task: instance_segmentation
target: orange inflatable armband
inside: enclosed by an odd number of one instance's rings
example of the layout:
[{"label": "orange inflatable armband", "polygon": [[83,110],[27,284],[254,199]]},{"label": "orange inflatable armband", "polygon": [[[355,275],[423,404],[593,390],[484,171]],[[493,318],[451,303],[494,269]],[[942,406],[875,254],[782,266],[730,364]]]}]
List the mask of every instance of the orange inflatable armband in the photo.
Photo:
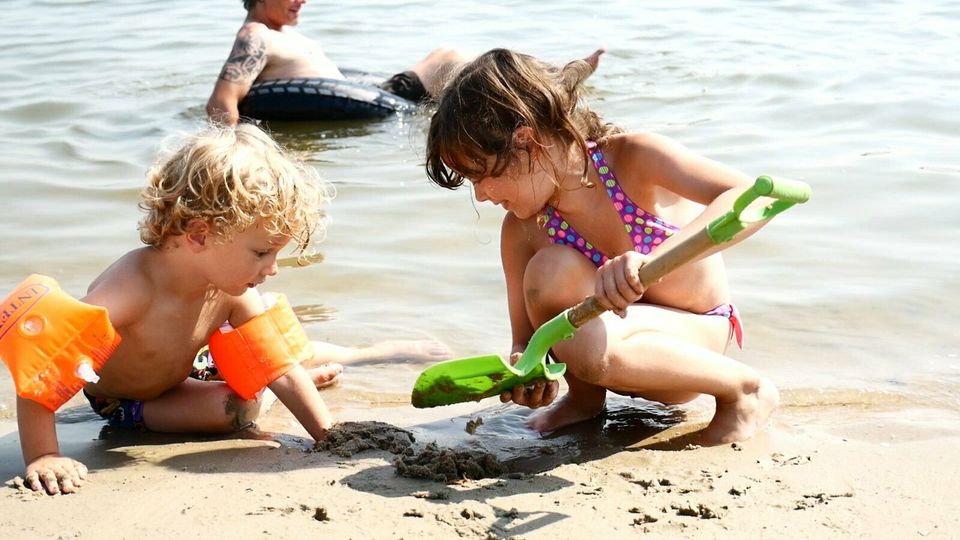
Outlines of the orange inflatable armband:
[{"label": "orange inflatable armband", "polygon": [[245,399],[253,399],[258,392],[304,360],[312,357],[313,349],[301,325],[284,295],[277,295],[275,303],[262,313],[246,322],[237,328],[226,331],[219,329],[210,337],[209,347],[212,358],[220,373],[231,389]]},{"label": "orange inflatable armband", "polygon": [[0,305],[0,355],[12,374],[18,396],[38,402],[54,412],[80,390],[86,382],[97,382],[96,374],[119,345],[121,338],[110,322],[106,308],[87,304],[73,298],[63,291],[54,279],[34,273],[20,284]]}]

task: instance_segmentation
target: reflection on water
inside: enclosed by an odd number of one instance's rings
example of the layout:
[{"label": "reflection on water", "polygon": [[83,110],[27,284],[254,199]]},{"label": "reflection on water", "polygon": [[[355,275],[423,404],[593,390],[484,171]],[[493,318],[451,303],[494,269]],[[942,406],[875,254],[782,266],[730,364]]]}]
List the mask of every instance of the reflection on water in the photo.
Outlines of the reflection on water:
[{"label": "reflection on water", "polygon": [[[449,44],[473,53],[504,45],[560,63],[606,43],[609,51],[589,81],[593,109],[629,130],[661,131],[696,151],[755,175],[765,173],[807,180],[813,187],[813,200],[726,253],[733,296],[747,320],[748,347],[732,354],[774,379],[785,392],[834,387],[854,393],[851,397],[810,396],[796,403],[856,403],[855,408],[899,407],[898,399],[957,410],[960,381],[956,324],[960,317],[960,269],[958,165],[955,38],[959,15],[950,2],[732,3],[721,8],[707,1],[651,4],[614,0],[586,25],[581,2],[457,2],[455,9],[437,10],[424,0],[397,2],[384,19],[382,1],[356,0],[330,10],[321,3],[307,5],[298,30],[321,41],[336,63],[390,73],[405,69],[436,44]],[[15,22],[0,37],[8,61],[0,62],[0,163],[0,197],[8,206],[0,216],[0,296],[33,271],[51,274],[75,295],[123,252],[138,247],[136,197],[161,141],[170,134],[194,130],[205,117],[204,106],[243,14],[237,0],[211,0],[203,5],[223,17],[196,17],[194,2],[114,1],[110,18],[81,1],[7,2],[5,15]],[[326,209],[331,221],[322,248],[327,262],[298,269],[294,257],[281,260],[283,288],[302,321],[319,324],[310,330],[348,345],[424,335],[445,341],[462,357],[508,350],[511,345],[497,235],[503,212],[486,204],[472,205],[468,189],[453,193],[429,185],[422,168],[425,117],[415,114],[368,122],[270,124],[277,140],[297,153],[337,187],[337,196]],[[344,383],[356,392],[334,390],[323,395],[343,416],[382,415],[381,403],[399,411],[417,373],[378,366],[351,370]],[[642,402],[627,402],[626,440],[673,417],[644,416]],[[522,412],[507,410],[478,429],[477,441],[522,426]],[[10,375],[0,368],[0,418],[13,415],[15,399]],[[591,429],[605,437],[618,436],[616,400],[610,414]],[[63,418],[77,427],[90,413],[66,413]],[[561,444],[547,437],[536,444]],[[387,41],[389,46],[357,46]]]},{"label": "reflection on water", "polygon": [[277,261],[278,266],[282,268],[295,268],[304,267],[323,262],[324,258],[325,258],[323,254],[318,252],[290,257],[279,258]]},{"label": "reflection on water", "polygon": [[299,305],[293,306],[293,310],[300,322],[306,324],[316,322],[320,322],[332,320],[338,311],[336,308],[321,304],[310,304],[306,305]]},{"label": "reflection on water", "polygon": [[261,127],[267,130],[286,148],[296,152],[312,156],[316,161],[323,163],[325,152],[363,145],[357,139],[372,136],[405,132],[413,120],[413,115],[394,115],[382,119],[370,120],[353,120],[306,122],[261,122]]},{"label": "reflection on water", "polygon": [[200,123],[206,120],[206,106],[201,103],[185,108],[178,116],[182,120],[188,121],[191,123]]},{"label": "reflection on water", "polygon": [[455,417],[407,427],[416,437],[419,444],[435,441],[442,446],[450,449],[479,451],[493,454],[513,472],[533,473],[548,470],[565,463],[580,463],[601,458],[641,442],[685,421],[686,416],[682,409],[625,397],[609,395],[606,412],[593,419],[544,435],[539,434],[527,428],[524,423],[532,411],[524,407],[505,404],[484,409],[470,415]]},{"label": "reflection on water", "polygon": [[847,389],[837,388],[815,389],[797,389],[783,390],[780,409],[799,412],[805,409],[820,410],[872,411],[879,412],[903,409],[936,408],[960,412],[960,381],[938,380],[936,381],[920,381],[909,384],[892,382],[896,389]]},{"label": "reflection on water", "polygon": [[57,412],[57,423],[71,424],[94,421],[103,421],[103,418],[90,407],[85,405],[87,400],[83,399],[84,404],[73,407],[66,407]]}]

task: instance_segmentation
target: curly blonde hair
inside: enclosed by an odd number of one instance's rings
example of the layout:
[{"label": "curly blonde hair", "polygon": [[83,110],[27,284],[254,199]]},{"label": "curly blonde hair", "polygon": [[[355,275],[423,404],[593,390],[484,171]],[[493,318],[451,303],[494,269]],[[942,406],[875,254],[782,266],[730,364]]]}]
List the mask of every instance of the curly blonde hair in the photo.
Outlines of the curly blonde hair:
[{"label": "curly blonde hair", "polygon": [[171,153],[166,152],[147,173],[148,183],[141,193],[139,207],[147,213],[139,224],[140,238],[146,244],[160,248],[169,237],[185,234],[190,221],[198,219],[208,222],[217,240],[225,241],[256,223],[262,225],[270,235],[290,236],[301,253],[305,252],[314,234],[323,229],[322,204],[330,199],[330,190],[313,169],[288,155],[266,132],[251,124],[241,124],[235,127],[210,126],[199,133],[183,137]]}]

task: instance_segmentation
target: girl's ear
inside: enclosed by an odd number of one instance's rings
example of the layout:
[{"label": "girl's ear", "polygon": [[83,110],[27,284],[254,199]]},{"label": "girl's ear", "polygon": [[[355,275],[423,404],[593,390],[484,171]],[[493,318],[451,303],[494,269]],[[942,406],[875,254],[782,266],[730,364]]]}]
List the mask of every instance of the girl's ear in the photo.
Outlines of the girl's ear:
[{"label": "girl's ear", "polygon": [[513,135],[513,146],[516,148],[521,148],[529,151],[531,146],[534,145],[535,140],[534,135],[534,129],[528,126],[522,125],[516,128]]},{"label": "girl's ear", "polygon": [[184,235],[184,241],[188,248],[195,252],[203,251],[209,244],[212,233],[212,228],[208,222],[201,219],[195,219],[188,221]]}]

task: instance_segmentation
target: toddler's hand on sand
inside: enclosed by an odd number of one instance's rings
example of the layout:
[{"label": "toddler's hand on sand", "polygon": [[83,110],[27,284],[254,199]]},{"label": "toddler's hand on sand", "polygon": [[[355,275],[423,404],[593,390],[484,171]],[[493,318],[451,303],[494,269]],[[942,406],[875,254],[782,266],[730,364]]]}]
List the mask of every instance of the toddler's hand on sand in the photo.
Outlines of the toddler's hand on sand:
[{"label": "toddler's hand on sand", "polygon": [[48,454],[35,459],[26,467],[25,485],[34,491],[39,491],[43,490],[50,495],[74,493],[83,485],[87,472],[86,466],[76,460],[56,454]]},{"label": "toddler's hand on sand", "polygon": [[[511,390],[501,393],[500,398],[501,402],[506,403],[512,401],[517,404],[532,408],[540,408],[551,404],[557,396],[559,388],[559,381],[549,381],[545,379],[540,379],[524,385],[518,385]],[[511,364],[515,364],[523,354],[515,353],[511,355]]]},{"label": "toddler's hand on sand", "polygon": [[622,318],[626,316],[627,307],[639,300],[645,291],[644,286],[639,277],[639,269],[650,258],[634,251],[629,251],[621,255],[607,261],[598,269],[595,286],[595,297],[602,306],[614,312]]}]

